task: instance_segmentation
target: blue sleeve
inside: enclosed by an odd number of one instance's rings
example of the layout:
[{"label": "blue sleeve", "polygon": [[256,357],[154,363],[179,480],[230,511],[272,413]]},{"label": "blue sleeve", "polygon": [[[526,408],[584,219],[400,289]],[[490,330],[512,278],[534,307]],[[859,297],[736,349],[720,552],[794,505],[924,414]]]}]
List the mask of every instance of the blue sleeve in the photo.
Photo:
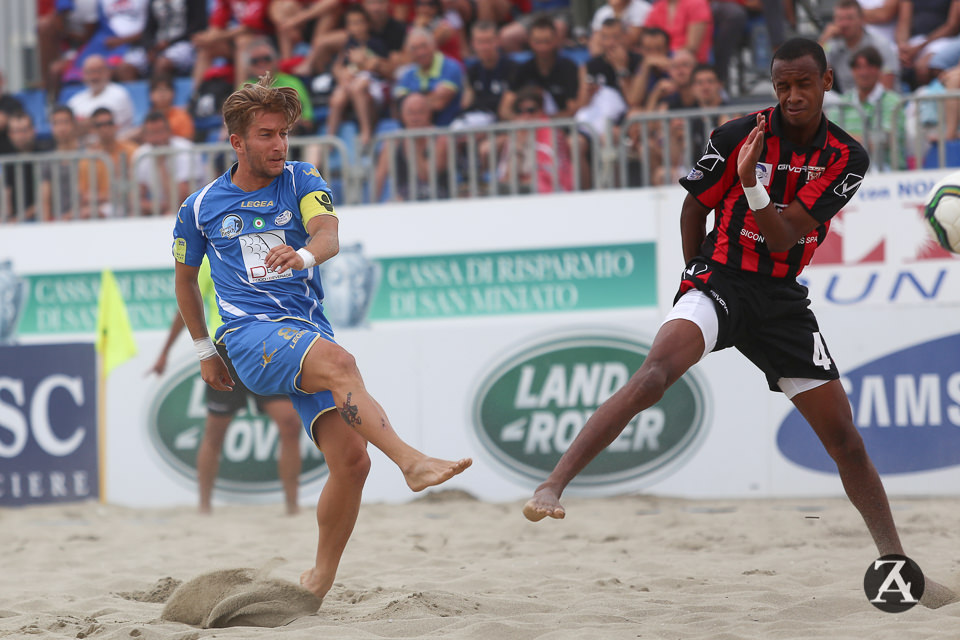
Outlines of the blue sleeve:
[{"label": "blue sleeve", "polygon": [[450,59],[445,59],[441,74],[441,81],[451,84],[456,91],[461,91],[463,87],[463,76],[461,66],[456,62]]},{"label": "blue sleeve", "polygon": [[197,226],[193,208],[197,194],[193,194],[182,204],[176,215],[176,222],[174,227],[172,252],[176,261],[189,266],[199,267],[206,252],[207,240],[205,236]]},{"label": "blue sleeve", "polygon": [[332,194],[330,187],[314,165],[308,162],[296,162],[294,168],[295,175],[296,195],[298,199],[317,191],[323,191],[329,194]]},{"label": "blue sleeve", "polygon": [[401,75],[395,84],[394,93],[394,97],[401,97],[419,90],[418,84],[415,79],[415,70],[411,69]]},{"label": "blue sleeve", "polygon": [[299,162],[293,165],[295,188],[295,197],[298,203],[301,220],[305,230],[311,219],[319,215],[336,215],[332,200],[332,192],[328,185],[319,172],[311,163]]}]

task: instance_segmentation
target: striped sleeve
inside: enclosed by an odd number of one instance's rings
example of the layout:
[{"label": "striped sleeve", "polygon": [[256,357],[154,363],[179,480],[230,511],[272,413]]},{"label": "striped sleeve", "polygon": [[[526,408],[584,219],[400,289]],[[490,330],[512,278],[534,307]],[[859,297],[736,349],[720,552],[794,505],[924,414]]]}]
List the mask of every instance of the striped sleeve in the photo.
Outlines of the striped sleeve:
[{"label": "striped sleeve", "polygon": [[822,223],[828,221],[850,202],[860,186],[869,166],[869,156],[863,147],[852,139],[843,141],[831,135],[828,144],[834,151],[832,159],[825,168],[822,176],[815,180],[809,182],[798,191],[796,197],[813,218]]},{"label": "striped sleeve", "polygon": [[724,124],[713,131],[702,154],[686,177],[680,179],[679,184],[708,209],[713,209],[722,202],[725,195],[738,180],[736,162],[738,151],[750,130],[743,132],[743,118]]}]

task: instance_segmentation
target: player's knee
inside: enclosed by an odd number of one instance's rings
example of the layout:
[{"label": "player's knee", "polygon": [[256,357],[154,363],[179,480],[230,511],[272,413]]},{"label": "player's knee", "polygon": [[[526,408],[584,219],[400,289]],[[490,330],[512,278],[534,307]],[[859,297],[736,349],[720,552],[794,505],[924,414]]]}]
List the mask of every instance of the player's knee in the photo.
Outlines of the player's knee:
[{"label": "player's knee", "polygon": [[668,377],[666,371],[661,367],[655,364],[651,364],[643,367],[631,378],[626,387],[631,404],[644,408],[651,406],[660,400],[665,392],[668,385]]},{"label": "player's knee", "polygon": [[858,463],[867,459],[867,453],[862,438],[851,423],[850,427],[838,431],[838,433],[828,441],[824,443],[825,448],[833,460],[839,465],[845,463]]},{"label": "player's knee", "polygon": [[338,349],[333,351],[329,358],[325,359],[325,365],[331,373],[334,378],[341,380],[350,379],[359,375],[355,358],[350,353],[343,349]]},{"label": "player's knee", "polygon": [[341,478],[348,480],[355,483],[364,483],[371,468],[371,460],[363,444],[357,444],[346,447],[339,459],[335,464],[328,463],[331,475],[335,474]]},{"label": "player's knee", "polygon": [[295,415],[293,416],[286,416],[281,419],[276,421],[279,433],[279,437],[282,442],[298,443],[300,437],[301,423],[299,417]]}]

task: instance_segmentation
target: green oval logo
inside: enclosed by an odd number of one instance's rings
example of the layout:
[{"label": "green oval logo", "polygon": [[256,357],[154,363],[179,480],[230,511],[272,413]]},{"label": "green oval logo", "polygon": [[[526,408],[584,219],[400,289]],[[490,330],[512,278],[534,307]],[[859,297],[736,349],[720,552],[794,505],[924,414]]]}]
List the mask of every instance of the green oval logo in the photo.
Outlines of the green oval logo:
[{"label": "green oval logo", "polygon": [[[181,477],[196,483],[196,454],[201,441],[206,417],[205,384],[196,363],[190,363],[171,377],[155,396],[150,406],[147,423],[150,438],[163,461]],[[224,492],[238,494],[282,492],[282,484],[277,473],[277,461],[279,441],[279,430],[269,417],[257,411],[255,400],[249,396],[247,407],[239,411],[227,431],[221,456],[221,461],[215,487]],[[302,430],[300,447],[302,462],[300,478],[301,487],[326,475],[328,471],[322,454]]]},{"label": "green oval logo", "polygon": [[[482,385],[474,409],[475,430],[481,442],[506,469],[538,482],[545,479],[595,410],[630,378],[643,362],[649,351],[649,345],[613,335],[585,335],[551,340],[517,354],[495,368]],[[620,436],[574,479],[570,486],[593,487],[629,481],[661,471],[694,450],[705,432],[707,409],[702,385],[688,372],[668,390],[660,402],[639,414],[628,424]]]}]

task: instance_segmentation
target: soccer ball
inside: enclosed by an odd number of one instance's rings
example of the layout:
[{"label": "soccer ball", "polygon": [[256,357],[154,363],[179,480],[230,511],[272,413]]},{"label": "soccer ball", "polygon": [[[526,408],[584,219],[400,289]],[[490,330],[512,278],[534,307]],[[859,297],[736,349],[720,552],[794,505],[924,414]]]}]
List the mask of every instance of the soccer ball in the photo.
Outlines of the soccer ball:
[{"label": "soccer ball", "polygon": [[960,170],[947,176],[935,184],[928,194],[924,206],[924,216],[934,237],[943,248],[949,251],[960,254]]}]

